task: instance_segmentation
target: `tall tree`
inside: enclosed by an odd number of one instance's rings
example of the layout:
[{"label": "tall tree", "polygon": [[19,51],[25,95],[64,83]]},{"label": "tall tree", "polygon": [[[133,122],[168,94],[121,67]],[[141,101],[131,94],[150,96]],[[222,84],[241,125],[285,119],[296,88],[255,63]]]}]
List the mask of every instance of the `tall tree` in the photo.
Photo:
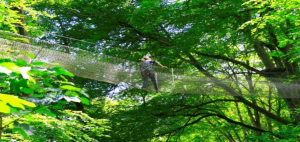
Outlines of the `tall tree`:
[{"label": "tall tree", "polygon": [[[262,125],[263,119],[274,120],[285,125],[293,122],[297,124],[300,120],[300,115],[294,112],[299,106],[299,88],[283,88],[284,79],[290,79],[292,83],[300,83],[295,79],[299,79],[299,36],[299,2],[295,0],[288,1],[284,0],[273,1],[251,0],[244,0],[240,1],[228,0],[221,1],[215,0],[191,0],[170,2],[165,0],[117,1],[103,1],[83,0],[73,1],[68,2],[58,1],[47,3],[39,3],[35,7],[57,15],[54,19],[44,19],[43,23],[59,34],[96,43],[101,43],[102,47],[98,46],[86,45],[68,41],[62,37],[56,39],[67,45],[80,45],[81,48],[96,51],[100,50],[109,55],[113,55],[124,59],[137,60],[143,55],[149,52],[159,60],[171,67],[192,69],[210,78],[212,82],[222,89],[221,93],[231,96],[225,99],[226,104],[228,102],[242,106],[242,110],[236,105],[230,105],[237,108],[235,112],[246,111],[237,118],[231,118],[230,114],[224,113],[228,110],[206,112],[196,113],[203,105],[225,101],[217,97],[202,101],[192,104],[180,106],[182,118],[187,119],[189,123],[180,123],[174,130],[182,130],[188,126],[196,124],[206,118],[217,117],[217,120],[210,120],[206,122],[212,126],[218,126],[220,120],[240,126],[244,129],[256,130],[258,135],[265,132],[272,132],[271,124],[268,129]],[[289,118],[279,113],[284,106],[280,99],[275,103],[270,99],[255,98],[251,100],[243,96],[263,93],[282,97],[293,117]],[[259,77],[263,77],[275,85],[275,90],[271,85],[269,90],[258,90],[253,81]],[[221,78],[233,78],[237,84],[228,84],[222,83]],[[170,117],[176,114],[155,113],[150,115],[158,117]],[[223,135],[231,139],[235,134],[222,131]],[[247,85],[239,82],[240,78],[247,79]],[[172,134],[167,130],[158,136]],[[252,121],[243,121],[247,118]],[[274,110],[275,105],[278,109]]]}]

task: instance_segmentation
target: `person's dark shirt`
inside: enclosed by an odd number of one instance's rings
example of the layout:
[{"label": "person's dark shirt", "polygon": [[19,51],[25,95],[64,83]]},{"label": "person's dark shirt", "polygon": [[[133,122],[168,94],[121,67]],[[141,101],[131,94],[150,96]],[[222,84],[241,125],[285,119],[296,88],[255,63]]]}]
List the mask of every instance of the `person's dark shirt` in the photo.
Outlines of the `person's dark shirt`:
[{"label": "person's dark shirt", "polygon": [[147,60],[145,61],[142,63],[141,63],[140,67],[141,71],[150,70],[152,69],[152,65],[155,64],[159,63],[153,60]]}]

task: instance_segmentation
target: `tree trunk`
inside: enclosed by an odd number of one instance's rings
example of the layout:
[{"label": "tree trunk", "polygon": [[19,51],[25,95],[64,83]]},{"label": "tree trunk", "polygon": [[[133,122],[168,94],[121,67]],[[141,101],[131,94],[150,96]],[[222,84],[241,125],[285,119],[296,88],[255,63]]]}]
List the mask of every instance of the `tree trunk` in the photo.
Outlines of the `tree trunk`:
[{"label": "tree trunk", "polygon": [[[269,79],[272,83],[274,83],[277,89],[279,97],[283,98],[287,105],[290,110],[291,115],[292,115],[295,120],[295,124],[297,124],[300,120],[300,116],[296,111],[296,109],[300,107],[300,98],[299,100],[300,94],[300,88],[296,86],[298,86],[298,81],[294,81],[289,84],[284,83],[285,80],[281,78],[286,78],[291,75],[296,75],[297,77],[298,68],[299,68],[297,63],[291,63],[289,62],[290,58],[288,57],[287,57],[283,59],[283,60],[285,67],[285,71],[279,74],[277,73],[271,74],[267,74],[263,75]],[[266,52],[261,42],[255,42],[254,48],[258,54],[259,57],[263,63],[266,68],[270,70],[275,69],[275,64],[273,63],[272,62],[270,57]],[[291,48],[289,44],[284,48],[279,48],[279,50],[283,52],[286,56],[289,52],[290,48]]]},{"label": "tree trunk", "polygon": [[19,25],[18,30],[19,28],[19,32],[21,35],[28,36],[29,38],[29,33],[25,30],[24,26],[22,26],[27,24],[26,23],[26,21],[24,17],[25,17],[24,12],[25,11],[21,9],[17,10],[20,11],[18,13],[23,16],[20,18],[20,19],[22,23],[24,25]]}]

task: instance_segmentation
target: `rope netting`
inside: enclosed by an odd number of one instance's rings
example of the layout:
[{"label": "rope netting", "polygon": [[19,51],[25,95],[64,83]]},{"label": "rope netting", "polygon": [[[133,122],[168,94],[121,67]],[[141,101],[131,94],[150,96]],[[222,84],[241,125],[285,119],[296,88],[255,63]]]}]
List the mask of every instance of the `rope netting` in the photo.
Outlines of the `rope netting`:
[{"label": "rope netting", "polygon": [[[22,37],[22,36],[4,31],[0,31],[0,48],[1,52],[6,52],[7,49],[22,51],[35,54],[35,58],[34,61],[40,61],[48,63],[58,63],[68,71],[77,76],[115,84],[125,83],[132,87],[141,88],[142,83],[142,79],[140,71],[137,66],[141,63],[113,57],[98,53],[89,52],[84,50],[54,43],[27,37],[24,38],[29,41],[22,42],[6,38],[3,34],[11,35],[17,37]],[[282,78],[266,78],[257,76],[249,80],[242,76],[238,76],[234,79],[226,77],[226,75],[216,75],[217,78],[206,77],[200,73],[195,73],[198,75],[185,75],[186,70],[178,69],[162,69],[154,68],[160,92],[166,92],[211,95],[230,95],[254,97],[272,97],[295,98],[300,98],[300,92],[299,90],[300,86],[298,83],[285,83],[286,80]],[[149,90],[153,90],[154,87],[150,79],[147,85]],[[254,83],[254,90],[249,89],[249,81]],[[235,94],[229,93],[228,89],[238,93]],[[5,56],[1,54],[2,58]],[[269,94],[270,91],[274,93]]]}]

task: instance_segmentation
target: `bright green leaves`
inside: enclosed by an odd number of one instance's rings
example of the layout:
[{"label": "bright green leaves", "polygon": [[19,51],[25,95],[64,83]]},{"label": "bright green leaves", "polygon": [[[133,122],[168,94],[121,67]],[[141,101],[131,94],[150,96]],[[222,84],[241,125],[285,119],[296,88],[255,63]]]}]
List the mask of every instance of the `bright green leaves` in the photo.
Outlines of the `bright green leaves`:
[{"label": "bright green leaves", "polygon": [[12,95],[0,94],[0,109],[1,107],[0,112],[3,113],[10,113],[11,111],[10,107],[12,107],[22,109],[24,110],[25,108],[25,106],[30,107],[36,107],[36,105],[35,104],[19,98],[15,96]]},{"label": "bright green leaves", "polygon": [[[0,15],[0,21],[3,21],[4,19],[3,15],[1,13]],[[1,23],[0,25],[1,27]]]},{"label": "bright green leaves", "polygon": [[284,53],[280,51],[273,51],[275,52],[270,52],[269,55],[273,57],[284,57]]},{"label": "bright green leaves", "polygon": [[10,62],[3,62],[5,63],[0,63],[0,66],[2,66],[14,72],[20,71],[19,70],[19,68],[21,68],[14,63]]},{"label": "bright green leaves", "polygon": [[17,59],[17,62],[15,64],[21,67],[23,66],[27,66],[28,65],[25,60]]},{"label": "bright green leaves", "polygon": [[[30,141],[35,141],[37,140],[42,141],[46,141],[50,139],[53,141],[108,141],[106,140],[101,140],[102,137],[109,137],[107,134],[111,129],[108,124],[109,121],[102,119],[95,119],[84,113],[78,111],[62,110],[58,111],[63,115],[61,116],[54,117],[50,117],[40,114],[35,114],[29,115],[22,119],[17,124],[13,123],[16,129],[13,129],[13,132],[21,135],[26,138]],[[35,135],[29,135],[33,133]]]},{"label": "bright green leaves", "polygon": [[41,66],[46,66],[47,64],[43,62],[37,61],[36,61],[32,63],[32,65]]},{"label": "bright green leaves", "polygon": [[0,101],[0,106],[1,110],[0,108],[0,113],[10,113],[10,109],[6,102],[4,102]]},{"label": "bright green leaves", "polygon": [[10,79],[10,84],[9,82],[10,88],[10,93],[14,93],[15,95],[20,94],[22,94],[22,90],[25,90],[23,89],[28,87],[28,80],[23,79],[19,80],[13,79],[14,78]]},{"label": "bright green leaves", "polygon": [[34,55],[36,54],[30,53],[26,55],[32,59],[33,59],[37,56]]},{"label": "bright green leaves", "polygon": [[28,138],[28,136],[24,130],[23,128],[13,128],[12,131],[13,134],[19,134],[23,136],[24,138]]},{"label": "bright green leaves", "polygon": [[[0,114],[9,114],[13,112],[17,113],[21,110],[24,110],[29,107],[36,107],[35,104],[19,98],[19,96],[31,96],[31,99],[39,100],[47,98],[51,98],[52,103],[48,102],[50,100],[46,100],[45,105],[40,104],[38,109],[30,113],[38,113],[49,116],[54,117],[62,114],[57,111],[64,110],[66,105],[75,105],[72,103],[79,103],[81,102],[86,105],[89,105],[89,100],[84,97],[88,97],[88,96],[83,89],[75,87],[75,84],[67,80],[67,77],[71,77],[74,75],[60,67],[48,68],[44,68],[47,64],[47,63],[36,61],[31,64],[26,63],[24,60],[18,59],[15,62],[11,60],[7,59],[0,59],[0,76],[1,74],[0,86],[3,93],[9,93],[15,95],[0,94]],[[26,122],[19,125],[14,125],[14,128],[11,128],[11,132],[18,135],[23,137],[23,139],[30,139],[33,135],[33,130],[31,125]],[[29,113],[21,113],[26,115]]]},{"label": "bright green leaves", "polygon": [[86,105],[90,105],[90,101],[86,98],[85,97],[81,97],[79,98],[82,103]]},{"label": "bright green leaves", "polygon": [[53,67],[55,68],[51,68],[55,71],[56,71],[56,75],[64,75],[72,77],[75,76],[73,74],[65,70],[61,67]]},{"label": "bright green leaves", "polygon": [[53,87],[53,85],[51,83],[50,85],[51,79],[43,79],[43,84],[47,86],[48,87],[54,88]]},{"label": "bright green leaves", "polygon": [[[6,87],[4,92],[14,94],[18,96],[31,96],[40,97],[45,96],[46,93],[54,95],[63,95],[75,97],[79,96],[83,97],[90,97],[82,89],[74,86],[74,83],[68,81],[67,77],[73,77],[74,75],[61,67],[55,67],[46,69],[40,66],[46,66],[48,63],[38,61],[28,64],[23,60],[18,59],[16,62],[9,60],[3,60],[3,58],[0,62],[0,73],[5,76],[6,81],[2,80],[2,87]],[[85,105],[89,103],[85,100]],[[30,56],[30,53],[26,54]],[[31,57],[35,57],[32,54]]]},{"label": "bright green leaves", "polygon": [[60,89],[73,91],[81,92],[81,89],[70,85],[64,85],[59,87],[62,88]]},{"label": "bright green leaves", "polygon": [[[64,92],[65,90],[65,95],[68,96],[73,96],[73,98],[67,97],[64,98],[69,102],[71,101],[74,102],[79,102],[77,101],[84,103],[82,104],[88,105],[90,104],[89,100],[86,98],[89,98],[89,95],[86,93],[85,92],[83,89],[75,87],[76,86],[68,85],[64,85],[60,86],[60,90],[61,88]],[[84,96],[85,97],[79,97],[79,99],[76,97],[81,95],[80,94]]]},{"label": "bright green leaves", "polygon": [[[37,11],[32,8],[32,7],[36,2],[37,1],[25,0],[3,0],[5,1],[0,1],[0,28],[5,26],[5,28],[11,30],[15,32],[17,32],[19,27],[17,27],[23,25],[28,32],[29,27],[30,28],[36,27],[34,28],[41,28],[37,26],[36,26],[36,22],[39,16],[41,16],[52,17],[52,16],[43,11]],[[21,9],[25,14],[26,12],[26,16],[20,14]],[[23,19],[24,20],[29,23],[23,23]]]},{"label": "bright green leaves", "polygon": [[[265,42],[269,42],[271,44],[277,44],[271,39],[277,37],[278,47],[283,48],[289,44],[293,44],[297,42],[297,40],[294,40],[300,37],[299,30],[299,20],[300,14],[298,10],[299,6],[299,2],[295,0],[287,1],[283,0],[273,1],[254,0],[250,0],[243,4],[247,9],[251,10],[251,17],[250,21],[246,22],[240,26],[240,29],[244,29],[246,28],[251,29],[253,36],[258,37],[261,41]],[[270,40],[269,38],[268,40],[270,32],[274,32]]]},{"label": "bright green leaves", "polygon": [[[67,91],[66,94],[67,95],[75,96],[74,95],[74,94],[80,93],[85,96],[88,97],[90,96],[84,92],[85,91],[80,88],[75,87],[70,85],[63,85],[59,87],[62,88],[60,89]],[[78,95],[75,95],[76,96]]]},{"label": "bright green leaves", "polygon": [[33,94],[34,93],[34,89],[28,88],[20,88],[21,91],[27,94]]},{"label": "bright green leaves", "polygon": [[34,82],[35,82],[34,79],[33,79],[28,75],[28,71],[32,70],[31,69],[31,67],[21,67],[17,65],[22,65],[26,64],[24,60],[17,60],[17,62],[16,63],[10,62],[6,62],[0,63],[0,72],[5,73],[8,75],[10,75],[10,73],[15,72],[17,74],[21,74],[24,79],[29,79]]}]

